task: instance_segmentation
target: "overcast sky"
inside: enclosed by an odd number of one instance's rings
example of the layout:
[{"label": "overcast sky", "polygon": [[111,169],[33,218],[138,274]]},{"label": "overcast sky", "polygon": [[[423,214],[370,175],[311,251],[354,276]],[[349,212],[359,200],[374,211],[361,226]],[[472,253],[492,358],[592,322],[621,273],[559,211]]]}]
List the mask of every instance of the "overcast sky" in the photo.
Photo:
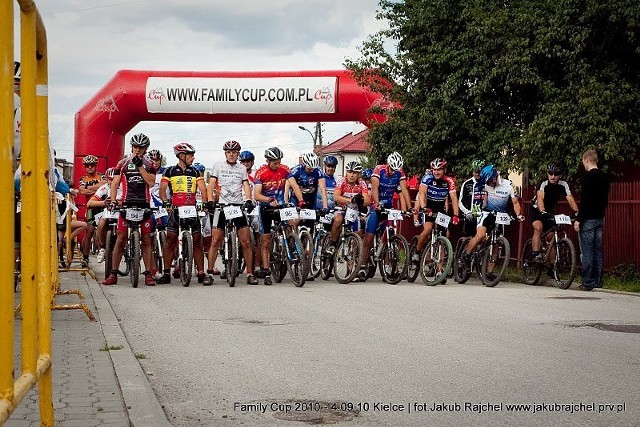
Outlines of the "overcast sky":
[{"label": "overcast sky", "polygon": [[[183,71],[238,71],[325,70],[342,69],[345,58],[359,58],[358,47],[383,24],[375,19],[378,0],[238,0],[234,2],[214,0],[94,0],[90,2],[77,0],[35,1],[47,30],[49,61],[49,119],[50,139],[59,156],[73,160],[74,114],[121,69]],[[175,160],[170,147],[181,141],[191,142],[197,150],[196,159],[209,167],[215,161],[224,160],[220,148],[224,140],[235,139],[261,159],[265,147],[280,146],[287,155],[284,161],[291,163],[297,162],[297,153],[312,149],[311,135],[297,128],[302,125],[313,131],[314,123],[275,123],[271,124],[142,122],[128,133],[127,141],[132,134],[142,132],[151,138],[153,148],[159,148],[172,164]],[[324,123],[324,143],[332,142],[350,131],[363,129],[358,123]],[[16,3],[16,54],[19,61],[19,11]]]}]

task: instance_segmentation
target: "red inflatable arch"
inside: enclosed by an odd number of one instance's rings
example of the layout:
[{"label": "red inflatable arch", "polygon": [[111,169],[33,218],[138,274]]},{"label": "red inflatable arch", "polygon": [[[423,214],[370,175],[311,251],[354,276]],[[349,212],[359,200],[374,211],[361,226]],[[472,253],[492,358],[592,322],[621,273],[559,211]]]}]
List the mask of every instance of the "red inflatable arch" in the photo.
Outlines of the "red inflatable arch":
[{"label": "red inflatable arch", "polygon": [[123,156],[125,134],[142,121],[209,122],[296,122],[359,121],[366,125],[372,121],[381,121],[385,116],[368,114],[369,109],[382,100],[381,95],[358,85],[350,71],[248,72],[181,72],[121,70],[75,114],[74,182],[78,182],[84,171],[82,159],[87,153],[99,157],[98,171],[113,165]]}]

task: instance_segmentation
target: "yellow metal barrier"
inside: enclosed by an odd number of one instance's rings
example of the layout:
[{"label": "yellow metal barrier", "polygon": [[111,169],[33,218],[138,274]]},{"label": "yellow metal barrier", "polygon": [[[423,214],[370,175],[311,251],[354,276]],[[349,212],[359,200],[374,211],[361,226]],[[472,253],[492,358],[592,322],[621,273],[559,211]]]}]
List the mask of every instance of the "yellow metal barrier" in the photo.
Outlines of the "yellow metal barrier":
[{"label": "yellow metal barrier", "polygon": [[[0,257],[0,334],[3,338],[3,344],[0,348],[0,424],[4,423],[31,388],[38,384],[41,426],[52,426],[54,422],[52,396],[51,343],[51,286],[53,266],[51,256],[52,239],[51,222],[43,219],[52,217],[52,209],[48,177],[49,171],[48,114],[48,70],[45,28],[34,2],[30,0],[18,0],[21,20],[21,89],[22,109],[21,164],[22,170],[21,183],[22,219],[21,224],[22,312],[21,375],[14,380],[13,371],[14,363],[13,344],[15,323],[12,310],[14,295],[9,279],[14,260],[7,256]],[[15,56],[13,23],[14,11],[14,0],[0,0],[0,212],[4,237],[14,235],[14,223],[8,219],[14,216],[13,205],[14,190],[13,181],[13,77],[10,73]],[[0,239],[0,253],[13,253],[11,238]]]}]

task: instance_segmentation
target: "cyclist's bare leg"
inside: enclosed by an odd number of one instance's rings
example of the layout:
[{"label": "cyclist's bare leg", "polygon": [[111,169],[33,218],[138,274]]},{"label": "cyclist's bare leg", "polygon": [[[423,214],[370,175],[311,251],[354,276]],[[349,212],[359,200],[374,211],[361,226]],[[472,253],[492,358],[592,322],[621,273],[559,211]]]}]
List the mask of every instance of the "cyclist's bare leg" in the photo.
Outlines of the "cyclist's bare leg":
[{"label": "cyclist's bare leg", "polygon": [[433,224],[434,223],[429,222],[425,222],[423,226],[423,230],[422,231],[418,237],[417,246],[418,251],[421,251],[424,247],[428,241],[432,230]]},{"label": "cyclist's bare leg", "polygon": [[170,270],[173,261],[177,246],[178,240],[178,235],[173,231],[167,230],[166,235],[166,239],[165,246],[163,249],[163,256],[164,270],[166,271]]},{"label": "cyclist's bare leg", "polygon": [[196,268],[198,274],[204,271],[204,255],[202,237],[200,232],[197,232],[192,235],[193,239],[193,255]]},{"label": "cyclist's bare leg", "polygon": [[476,235],[472,238],[467,246],[466,251],[467,254],[470,255],[476,247],[481,241],[483,241],[486,236],[487,232],[487,228],[483,226],[478,226],[477,228]]},{"label": "cyclist's bare leg", "polygon": [[534,230],[532,238],[532,250],[536,252],[539,252],[541,247],[541,238],[543,231],[543,225],[541,221],[539,220],[535,220],[537,221],[533,221],[532,225]]},{"label": "cyclist's bare leg", "polygon": [[85,235],[82,242],[82,252],[83,256],[87,257],[88,256],[90,252],[91,244],[93,237],[95,233],[95,228],[92,224],[88,223],[87,224]]},{"label": "cyclist's bare leg", "polygon": [[208,264],[208,269],[213,271],[217,257],[219,252],[218,252],[224,238],[224,230],[215,227],[212,231],[212,235],[211,242],[207,256]]},{"label": "cyclist's bare leg", "polygon": [[253,253],[253,249],[251,246],[251,241],[250,237],[251,227],[244,227],[238,230],[238,236],[241,244],[247,270],[247,275],[253,275],[253,258],[252,260]]},{"label": "cyclist's bare leg", "polygon": [[155,265],[153,255],[151,236],[148,232],[141,235],[142,255],[146,271],[151,271],[155,269]]},{"label": "cyclist's bare leg", "polygon": [[343,222],[343,215],[340,213],[336,213],[334,216],[332,225],[331,230],[331,241],[333,242],[337,242],[339,238],[341,229]]},{"label": "cyclist's bare leg", "polygon": [[115,245],[113,249],[111,271],[116,271],[119,267],[124,248],[128,235],[127,230],[123,231],[118,231],[116,235],[116,241]]},{"label": "cyclist's bare leg", "polygon": [[261,238],[259,233],[254,233],[254,235],[255,247],[251,249],[254,256],[253,266],[254,264],[254,272],[256,266],[260,269],[262,256],[261,249]]},{"label": "cyclist's bare leg", "polygon": [[272,237],[271,233],[266,233],[261,235],[260,243],[261,247],[262,258],[261,260],[263,269],[270,269],[270,251],[271,247]]},{"label": "cyclist's bare leg", "polygon": [[367,263],[369,256],[370,251],[373,245],[374,237],[375,239],[375,234],[371,233],[366,233],[363,242],[363,252],[364,256],[362,258],[363,265],[360,267],[365,268],[366,268]]},{"label": "cyclist's bare leg", "polygon": [[97,229],[97,234],[100,247],[100,248],[104,248],[106,243],[106,237],[107,229],[106,225],[107,223],[106,219],[101,218],[99,221]]}]

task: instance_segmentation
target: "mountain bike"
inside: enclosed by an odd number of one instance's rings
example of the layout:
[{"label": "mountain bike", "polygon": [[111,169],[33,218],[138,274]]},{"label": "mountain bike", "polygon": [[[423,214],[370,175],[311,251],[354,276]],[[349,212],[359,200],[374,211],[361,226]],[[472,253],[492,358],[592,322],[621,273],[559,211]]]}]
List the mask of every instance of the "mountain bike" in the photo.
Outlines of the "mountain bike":
[{"label": "mountain bike", "polygon": [[566,232],[561,229],[561,225],[571,225],[571,218],[566,215],[555,215],[555,225],[543,234],[541,238],[542,244],[539,257],[532,257],[532,238],[529,238],[524,245],[522,262],[524,282],[529,285],[537,285],[543,271],[548,269],[549,272],[553,272],[553,278],[556,282],[557,286],[562,289],[568,289],[571,285],[576,273],[576,253],[575,248],[571,240],[566,236]]},{"label": "mountain bike", "polygon": [[495,212],[491,212],[490,215],[495,215],[496,219],[496,224],[492,231],[485,236],[485,239],[479,243],[471,254],[470,264],[466,265],[462,258],[462,254],[466,249],[472,237],[461,237],[457,244],[456,260],[454,266],[454,280],[459,283],[465,283],[470,277],[474,268],[480,279],[485,286],[490,287],[496,286],[502,278],[509,262],[510,252],[510,245],[507,239],[503,236],[504,232],[504,226],[509,224],[514,219],[507,213]]},{"label": "mountain bike", "polygon": [[263,207],[263,209],[272,211],[279,210],[280,220],[274,220],[271,230],[272,239],[271,248],[271,257],[270,266],[273,279],[277,283],[281,283],[285,276],[287,269],[296,287],[303,287],[307,274],[304,256],[304,249],[299,237],[292,229],[287,222],[298,218],[297,207],[286,207]]},{"label": "mountain bike", "polygon": [[[314,249],[316,241],[315,239],[317,230],[318,219],[318,215],[316,211],[312,209],[300,209],[299,213],[302,220],[301,224],[297,226],[298,235],[304,249],[305,270],[308,275],[311,271],[311,266],[313,262]],[[304,220],[312,221],[314,222],[313,229],[306,225]]]},{"label": "mountain bike", "polygon": [[225,218],[225,226],[223,243],[220,249],[220,255],[225,271],[225,278],[230,288],[234,287],[236,279],[240,271],[241,256],[242,252],[239,247],[238,231],[234,219],[244,216],[246,219],[246,213],[241,204],[217,204],[213,212],[209,213],[213,215],[212,223],[217,225],[220,211],[224,212]]},{"label": "mountain bike", "polygon": [[[144,208],[128,206],[123,206],[120,210],[120,216],[124,216],[125,220],[127,224],[128,232],[127,244],[123,252],[126,262],[131,283],[135,289],[138,285],[140,273],[141,249],[141,243],[140,226],[147,216],[151,214],[150,208]],[[113,230],[109,229],[106,234]],[[105,262],[107,258],[105,255]]]},{"label": "mountain bike", "polygon": [[[315,230],[313,236],[313,247],[310,256],[311,259],[309,264],[309,268],[311,277],[316,278],[322,274],[323,274],[323,265],[324,261],[323,255],[325,250],[330,241],[330,234],[325,229],[325,225],[331,225],[334,214],[329,212],[326,216],[319,218],[315,226]],[[325,278],[324,275],[323,276],[324,281],[330,277]],[[330,276],[331,271],[327,272]]]},{"label": "mountain bike", "polygon": [[391,284],[396,284],[406,276],[409,245],[407,241],[403,236],[396,233],[398,221],[403,220],[403,217],[413,215],[409,213],[398,210],[381,208],[376,211],[382,216],[386,216],[386,219],[381,220],[377,230],[373,245],[368,255],[366,267],[367,278],[371,278],[375,274],[376,266],[378,266],[383,280]]},{"label": "mountain bike", "polygon": [[161,207],[157,209],[154,215],[156,222],[155,230],[151,234],[152,246],[153,254],[157,270],[162,273],[164,267],[163,260],[163,248],[165,247],[167,238],[166,235],[166,229],[165,225],[161,225],[161,219],[167,216],[168,214],[167,210]]},{"label": "mountain bike", "polygon": [[177,209],[179,219],[177,222],[179,227],[178,232],[178,259],[177,261],[180,274],[180,279],[183,286],[188,288],[193,274],[193,266],[194,262],[193,255],[193,238],[191,233],[191,229],[194,223],[199,220],[196,205],[191,206],[173,206],[171,213],[173,215]]},{"label": "mountain bike", "polygon": [[345,284],[352,282],[358,273],[362,262],[363,252],[363,245],[362,238],[353,231],[353,223],[359,222],[360,212],[356,209],[346,208],[344,212],[344,219],[342,225],[339,239],[332,257],[325,252],[324,256],[328,258],[328,264],[333,266],[334,274],[339,283]]},{"label": "mountain bike", "polygon": [[415,271],[411,271],[412,268],[419,272],[424,283],[431,286],[437,285],[446,281],[449,272],[452,266],[454,255],[452,245],[446,235],[446,231],[452,218],[441,212],[435,213],[429,210],[423,210],[422,215],[435,218],[428,241],[421,253],[417,266],[414,260],[415,246],[410,247],[409,269],[406,278],[415,277]]}]

